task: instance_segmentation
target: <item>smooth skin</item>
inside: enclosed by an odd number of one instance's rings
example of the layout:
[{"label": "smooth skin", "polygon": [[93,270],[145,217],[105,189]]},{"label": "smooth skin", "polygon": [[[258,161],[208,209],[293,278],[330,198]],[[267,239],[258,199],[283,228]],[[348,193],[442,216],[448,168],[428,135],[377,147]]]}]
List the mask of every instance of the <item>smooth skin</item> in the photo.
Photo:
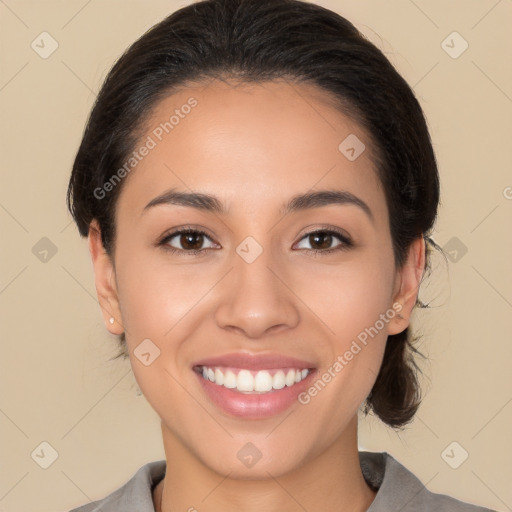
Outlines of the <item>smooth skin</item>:
[{"label": "smooth skin", "polygon": [[[90,223],[89,246],[95,273],[95,285],[107,328],[114,335],[125,331],[132,369],[140,389],[160,417],[167,467],[165,478],[154,492],[155,510],[265,511],[331,510],[366,511],[376,495],[363,479],[358,457],[357,413],[376,380],[388,336],[403,331],[409,324],[425,264],[425,244],[421,235],[412,243],[403,268],[395,268],[385,195],[373,165],[371,139],[359,125],[333,107],[326,93],[311,85],[279,81],[256,84],[211,80],[176,92],[156,105],[141,141],[192,97],[199,103],[145,156],[126,178],[117,204],[115,254],[112,259],[103,249],[97,221]],[[372,326],[395,303],[402,304],[401,317],[395,316],[306,406],[298,402],[279,415],[264,419],[246,419],[225,414],[207,398],[191,366],[200,359],[235,352],[278,353],[314,362],[320,376],[365,328]],[[294,195],[329,189],[349,191],[370,206],[372,218],[355,204],[331,204],[282,215],[281,209]],[[170,203],[143,210],[153,198],[170,189],[215,195],[227,211],[223,214]],[[199,254],[190,254],[191,241],[177,235],[166,243],[178,252],[167,251],[159,242],[174,230],[186,226],[206,231],[209,236],[192,239],[193,248],[205,249]],[[337,148],[349,134],[355,134],[367,148],[355,161],[349,161]],[[161,353],[149,366],[143,365],[133,352],[148,337]],[[250,235],[264,251],[249,264],[235,250]],[[250,441],[263,455],[253,467],[247,468],[236,455]],[[319,239],[307,235],[330,228],[341,230],[354,244],[348,248],[336,236]],[[325,253],[326,247],[343,249]]]}]

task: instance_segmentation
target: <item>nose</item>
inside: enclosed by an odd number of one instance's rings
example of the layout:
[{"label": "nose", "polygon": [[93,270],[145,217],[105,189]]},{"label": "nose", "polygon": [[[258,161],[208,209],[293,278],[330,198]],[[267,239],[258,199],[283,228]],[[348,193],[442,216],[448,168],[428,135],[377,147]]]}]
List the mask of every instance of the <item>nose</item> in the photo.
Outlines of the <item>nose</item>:
[{"label": "nose", "polygon": [[292,283],[288,283],[285,274],[271,257],[271,251],[264,250],[255,260],[249,263],[235,253],[233,258],[234,266],[223,285],[218,306],[215,313],[216,322],[221,328],[239,333],[248,338],[257,339],[270,333],[288,329],[292,329],[298,325],[300,318],[297,306],[299,300],[293,292]]}]

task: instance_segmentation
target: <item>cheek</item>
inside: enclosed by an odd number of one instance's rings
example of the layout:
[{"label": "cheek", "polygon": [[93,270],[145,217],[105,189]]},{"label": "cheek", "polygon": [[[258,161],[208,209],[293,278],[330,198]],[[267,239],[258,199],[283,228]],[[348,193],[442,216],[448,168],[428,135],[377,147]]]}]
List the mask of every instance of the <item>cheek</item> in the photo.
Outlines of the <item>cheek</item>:
[{"label": "cheek", "polygon": [[303,402],[309,402],[317,415],[332,414],[331,420],[326,416],[326,424],[334,425],[340,422],[345,415],[354,413],[369,393],[378,374],[386,345],[388,326],[396,312],[391,308],[392,286],[394,279],[392,258],[380,257],[375,253],[349,261],[343,265],[332,267],[328,270],[318,268],[308,273],[308,280],[302,283],[301,297],[307,297],[307,303],[326,327],[325,336],[317,339],[318,349],[323,355],[323,367],[319,370],[314,388],[307,392]]},{"label": "cheek", "polygon": [[335,338],[336,349],[342,349],[346,341],[357,337],[359,333],[374,325],[381,314],[386,312],[391,306],[392,288],[394,276],[391,258],[374,253],[365,252],[354,256],[338,265],[327,266],[317,265],[308,267],[307,272],[297,273],[294,289],[328,329],[330,339]]},{"label": "cheek", "polygon": [[199,272],[200,265],[172,265],[165,262],[165,258],[151,258],[143,253],[139,257],[134,253],[130,256],[124,256],[118,267],[117,277],[120,306],[124,325],[127,332],[127,339],[141,339],[145,337],[160,339],[166,337],[176,324],[190,312],[211,286],[213,277],[211,271]]}]

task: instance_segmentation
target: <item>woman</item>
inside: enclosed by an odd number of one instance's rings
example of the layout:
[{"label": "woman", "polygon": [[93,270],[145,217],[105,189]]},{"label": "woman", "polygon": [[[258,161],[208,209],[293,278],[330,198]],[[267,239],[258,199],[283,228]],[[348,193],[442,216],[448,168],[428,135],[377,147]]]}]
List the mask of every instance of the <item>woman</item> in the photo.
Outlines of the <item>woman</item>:
[{"label": "woman", "polygon": [[417,478],[388,454],[357,452],[357,413],[373,411],[385,423],[397,429],[412,420],[420,402],[409,323],[433,243],[429,237],[435,221],[439,199],[438,171],[424,115],[413,93],[386,58],[345,19],[319,6],[295,0],[207,0],[184,7],[151,29],[128,49],[108,75],[92,112],[74,164],[68,192],[68,205],[82,236],[88,236],[98,297],[108,330],[119,337],[121,356],[128,357],[141,391],[160,417],[166,460],[146,464],[123,487],[104,499],[74,511],[277,510],[417,511],[422,510],[479,511],[487,510],[427,491]]}]

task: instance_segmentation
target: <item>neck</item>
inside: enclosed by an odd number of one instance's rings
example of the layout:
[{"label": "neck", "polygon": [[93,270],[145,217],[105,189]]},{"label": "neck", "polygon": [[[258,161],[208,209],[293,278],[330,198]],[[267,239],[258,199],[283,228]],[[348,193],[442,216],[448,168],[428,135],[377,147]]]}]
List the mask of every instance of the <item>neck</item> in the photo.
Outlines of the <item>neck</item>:
[{"label": "neck", "polygon": [[375,496],[375,492],[370,489],[361,472],[357,447],[357,418],[347,431],[321,454],[295,469],[278,477],[268,474],[268,478],[256,480],[236,479],[220,474],[205,466],[162,426],[167,464],[166,474],[153,493],[153,498],[156,512],[169,512],[177,510],[192,511],[208,508],[210,512],[252,511],[286,512],[297,511],[298,507],[307,510],[367,511]]}]

